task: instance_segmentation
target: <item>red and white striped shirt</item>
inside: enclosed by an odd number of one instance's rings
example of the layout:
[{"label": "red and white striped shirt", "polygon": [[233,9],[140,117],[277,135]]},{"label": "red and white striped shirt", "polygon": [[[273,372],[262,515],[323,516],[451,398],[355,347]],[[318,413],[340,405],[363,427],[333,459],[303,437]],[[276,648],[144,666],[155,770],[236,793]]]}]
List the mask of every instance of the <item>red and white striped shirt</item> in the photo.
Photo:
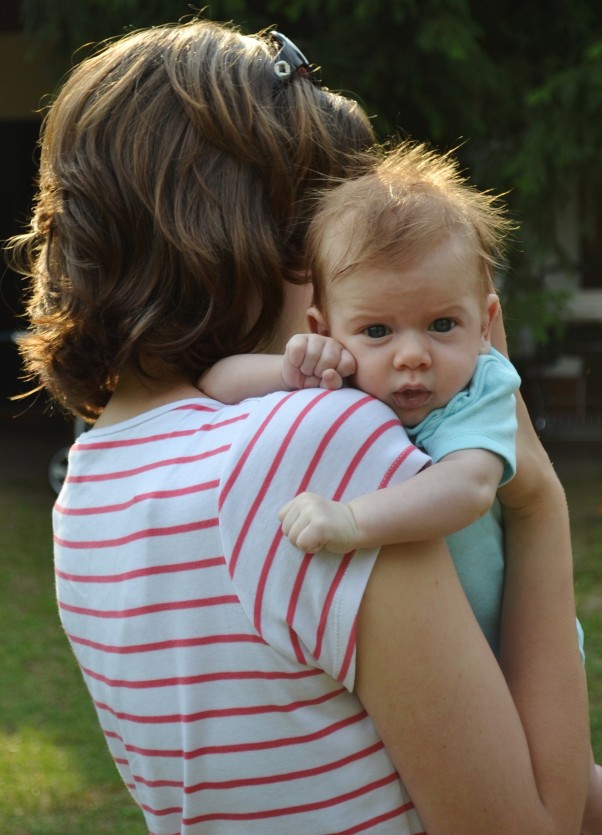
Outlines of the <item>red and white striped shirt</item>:
[{"label": "red and white striped shirt", "polygon": [[173,403],[114,426],[84,433],[71,451],[68,476],[54,510],[56,579],[61,618],[95,705],[108,745],[126,784],[141,807],[150,832],[165,835],[178,833],[326,835],[330,833],[421,833],[422,825],[370,720],[353,692],[355,669],[355,621],[377,552],[367,550],[350,555],[303,555],[281,534],[276,512],[285,501],[305,489],[342,500],[410,477],[429,460],[409,443],[395,416],[381,403],[351,388],[336,392],[313,390],[271,395],[228,407],[202,398]]}]

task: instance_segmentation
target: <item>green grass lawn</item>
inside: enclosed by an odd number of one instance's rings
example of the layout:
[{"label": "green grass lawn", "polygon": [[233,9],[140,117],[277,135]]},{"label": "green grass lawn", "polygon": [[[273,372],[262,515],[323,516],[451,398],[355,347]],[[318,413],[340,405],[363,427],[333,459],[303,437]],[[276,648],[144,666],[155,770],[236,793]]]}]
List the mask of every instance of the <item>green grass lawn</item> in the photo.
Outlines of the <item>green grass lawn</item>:
[{"label": "green grass lawn", "polygon": [[[0,527],[0,668],[3,672],[0,699],[0,832],[15,835],[101,835],[139,835],[146,831],[140,815],[119,778],[108,753],[80,675],[59,625],[54,596],[50,530],[50,513],[53,495],[47,485],[23,478],[19,481],[0,480],[0,506],[3,512]],[[586,632],[587,667],[590,686],[592,735],[595,754],[602,761],[602,493],[602,471],[596,474],[573,477],[561,475],[567,489],[573,522],[578,611]]]},{"label": "green grass lawn", "polygon": [[586,664],[591,706],[590,712],[593,748],[598,762],[602,762],[602,462],[594,472],[566,474],[559,467],[559,472],[566,490],[571,513],[573,546],[575,565],[575,586],[578,614],[585,631]]},{"label": "green grass lawn", "polygon": [[78,670],[58,622],[54,593],[50,517],[53,494],[45,484],[26,481],[0,481],[0,506],[3,510],[0,525],[0,667],[2,674],[0,698],[0,832],[15,835],[99,835],[103,833],[114,835],[142,835],[146,830],[140,814],[117,775]]}]

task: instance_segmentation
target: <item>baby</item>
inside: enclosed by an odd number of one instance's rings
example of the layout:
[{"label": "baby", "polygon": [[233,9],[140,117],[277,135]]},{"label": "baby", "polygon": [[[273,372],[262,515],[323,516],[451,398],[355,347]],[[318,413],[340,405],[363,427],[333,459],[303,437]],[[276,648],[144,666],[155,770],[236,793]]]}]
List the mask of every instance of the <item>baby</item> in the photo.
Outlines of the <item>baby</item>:
[{"label": "baby", "polygon": [[[515,393],[521,381],[511,364],[491,347],[491,329],[500,307],[490,280],[511,225],[493,197],[469,187],[452,158],[429,152],[424,146],[405,144],[377,163],[373,171],[325,193],[310,228],[307,244],[315,300],[308,312],[309,334],[299,334],[288,342],[284,356],[244,355],[220,360],[199,382],[201,390],[218,400],[232,402],[276,390],[319,386],[337,389],[347,377],[351,384],[391,406],[414,443],[427,451],[435,463],[410,480],[342,503],[304,492],[285,504],[279,514],[284,534],[307,554],[324,548],[344,553],[355,548],[448,536],[448,544],[475,613],[493,650],[497,651],[497,619],[482,616],[502,595],[502,574],[491,573],[491,565],[504,566],[502,525],[490,512],[491,524],[472,524],[490,510],[498,487],[513,476],[515,468]],[[581,833],[587,835],[599,832],[602,815],[602,769],[591,756],[588,795]],[[583,656],[583,632],[577,623],[580,648]],[[466,558],[463,572],[456,551]]]},{"label": "baby", "polygon": [[490,509],[498,487],[514,476],[515,393],[521,381],[510,363],[491,347],[491,328],[500,307],[490,280],[510,224],[493,197],[469,186],[451,157],[430,152],[423,146],[406,143],[376,163],[373,170],[326,193],[310,228],[308,243],[309,263],[314,289],[314,303],[308,312],[309,332],[290,339],[283,356],[248,355],[228,358],[216,364],[199,383],[204,393],[228,403],[275,390],[319,385],[336,389],[347,376],[352,385],[390,405],[416,445],[424,449],[436,463],[409,481],[342,503],[305,492],[283,506],[279,515],[283,531],[296,546],[309,554],[324,548],[343,554],[353,549],[446,536],[471,524]]}]

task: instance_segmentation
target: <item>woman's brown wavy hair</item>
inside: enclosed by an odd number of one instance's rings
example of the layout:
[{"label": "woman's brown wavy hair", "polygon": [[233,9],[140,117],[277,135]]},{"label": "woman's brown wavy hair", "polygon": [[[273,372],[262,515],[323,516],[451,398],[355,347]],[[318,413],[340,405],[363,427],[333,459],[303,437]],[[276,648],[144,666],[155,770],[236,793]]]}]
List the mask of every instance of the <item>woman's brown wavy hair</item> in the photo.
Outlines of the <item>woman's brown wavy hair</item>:
[{"label": "woman's brown wavy hair", "polygon": [[243,37],[234,26],[198,20],[131,33],[109,44],[74,68],[47,114],[42,127],[39,184],[30,230],[10,241],[13,264],[30,279],[29,327],[20,344],[28,376],[68,410],[91,420],[102,411],[124,367],[143,372],[156,361],[193,381],[220,357],[262,349],[272,336],[282,310],[284,281],[299,282],[303,273],[305,233],[312,211],[314,190],[331,178],[348,176],[361,163],[361,150],[375,142],[371,126],[358,104],[315,85],[301,75],[284,84],[273,77],[271,62],[277,48],[264,36]]}]

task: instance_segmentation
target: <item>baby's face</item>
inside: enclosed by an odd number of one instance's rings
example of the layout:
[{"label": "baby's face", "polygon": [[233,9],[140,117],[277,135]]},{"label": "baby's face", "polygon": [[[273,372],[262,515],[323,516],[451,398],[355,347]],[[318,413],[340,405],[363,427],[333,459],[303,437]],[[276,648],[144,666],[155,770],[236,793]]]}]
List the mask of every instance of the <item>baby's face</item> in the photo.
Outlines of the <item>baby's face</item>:
[{"label": "baby's face", "polygon": [[335,281],[327,290],[327,325],[323,331],[339,341],[354,355],[357,365],[354,385],[388,404],[396,413],[404,426],[415,426],[434,409],[446,405],[453,396],[466,387],[474,372],[478,356],[488,351],[491,320],[497,311],[497,297],[485,298],[478,279],[476,256],[466,252],[466,243],[451,237],[436,246],[425,256],[408,265],[378,269],[363,267]]}]

